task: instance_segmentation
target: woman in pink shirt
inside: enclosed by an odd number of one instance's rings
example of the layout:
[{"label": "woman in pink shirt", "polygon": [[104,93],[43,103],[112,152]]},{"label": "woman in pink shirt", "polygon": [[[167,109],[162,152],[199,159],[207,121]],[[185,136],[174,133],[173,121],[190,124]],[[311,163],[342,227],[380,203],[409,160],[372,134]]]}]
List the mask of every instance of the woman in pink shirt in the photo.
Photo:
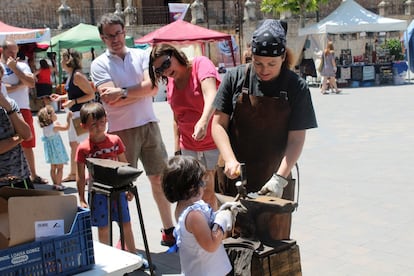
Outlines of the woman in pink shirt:
[{"label": "woman in pink shirt", "polygon": [[209,204],[215,211],[217,208],[217,202],[214,191],[214,175],[219,153],[211,135],[211,119],[214,112],[212,105],[214,99],[221,80],[214,64],[205,56],[197,56],[191,62],[183,52],[171,45],[167,44],[159,44],[153,48],[150,56],[149,67],[149,74],[153,85],[156,86],[158,82],[163,82],[167,84],[167,99],[172,109],[174,118],[175,155],[181,154],[193,156],[203,164],[207,168],[206,179],[205,177],[206,187],[204,193],[203,200]]}]

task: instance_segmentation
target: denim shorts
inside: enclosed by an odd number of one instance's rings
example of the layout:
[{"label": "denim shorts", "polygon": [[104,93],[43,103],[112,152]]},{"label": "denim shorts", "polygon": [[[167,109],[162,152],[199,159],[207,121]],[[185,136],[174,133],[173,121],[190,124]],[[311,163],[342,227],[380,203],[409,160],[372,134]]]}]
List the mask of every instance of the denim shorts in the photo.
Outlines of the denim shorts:
[{"label": "denim shorts", "polygon": [[[91,216],[92,226],[103,227],[108,226],[108,218],[109,214],[108,212],[107,203],[108,197],[102,194],[95,193],[93,197],[92,202],[90,205],[91,209]],[[126,193],[122,192],[120,194],[121,205],[121,209],[123,222],[130,222],[130,217],[128,203]],[[111,203],[112,217],[112,221],[119,222],[118,210],[117,205],[117,201],[113,200]]]}]

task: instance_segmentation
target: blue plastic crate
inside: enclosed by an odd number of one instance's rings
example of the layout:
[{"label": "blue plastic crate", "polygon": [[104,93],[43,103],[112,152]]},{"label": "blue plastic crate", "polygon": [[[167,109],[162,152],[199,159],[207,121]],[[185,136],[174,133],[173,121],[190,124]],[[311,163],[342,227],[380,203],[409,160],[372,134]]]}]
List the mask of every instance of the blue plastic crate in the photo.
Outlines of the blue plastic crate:
[{"label": "blue plastic crate", "polygon": [[91,226],[90,213],[89,209],[83,209],[79,208],[71,228],[70,232],[64,235],[57,237],[34,242],[5,249],[0,251],[0,276],[22,276],[65,275],[70,275],[91,269],[95,262],[94,257],[93,243]]}]

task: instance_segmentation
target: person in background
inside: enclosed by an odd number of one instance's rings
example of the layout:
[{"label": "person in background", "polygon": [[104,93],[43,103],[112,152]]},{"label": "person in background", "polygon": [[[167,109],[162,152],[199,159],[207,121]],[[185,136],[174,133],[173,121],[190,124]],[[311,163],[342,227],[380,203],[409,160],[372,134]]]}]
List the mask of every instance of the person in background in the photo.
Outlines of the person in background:
[{"label": "person in background", "polygon": [[[87,158],[92,158],[109,159],[122,162],[127,162],[125,154],[125,147],[121,139],[116,135],[106,133],[106,129],[107,119],[105,110],[102,104],[94,102],[83,105],[80,111],[81,126],[88,130],[89,138],[81,142],[77,150],[76,157],[78,178],[77,179],[77,185],[80,203],[80,206],[84,208],[90,208],[85,198],[86,175],[85,170]],[[107,208],[107,196],[96,192],[90,202],[92,213],[92,226],[98,226],[98,231],[99,241],[109,245],[109,228],[108,221],[109,211]],[[133,194],[128,192],[120,193],[119,201],[121,202],[122,222],[120,222],[118,217],[117,200],[111,201],[113,220],[123,224],[124,236],[126,248],[131,254],[137,254],[132,228],[128,205],[128,200],[133,200]],[[89,188],[94,184],[90,183]]]},{"label": "person in background", "polygon": [[62,182],[76,181],[76,169],[75,156],[77,148],[80,142],[86,139],[88,136],[87,132],[79,132],[80,128],[79,112],[84,103],[89,102],[95,98],[95,91],[86,76],[82,72],[82,57],[80,53],[73,49],[69,49],[62,54],[61,65],[66,72],[68,76],[65,87],[67,94],[57,95],[59,94],[52,94],[51,99],[58,102],[62,100],[65,100],[61,107],[68,108],[73,114],[73,119],[71,122],[68,135],[70,147],[70,174],[64,178]]},{"label": "person in background", "polygon": [[47,105],[38,111],[38,118],[39,124],[43,131],[42,139],[44,146],[44,152],[46,163],[49,163],[51,166],[50,170],[50,174],[53,184],[53,189],[55,190],[62,191],[66,189],[66,187],[62,185],[63,169],[64,164],[68,162],[69,158],[67,154],[66,150],[61,137],[58,131],[65,131],[69,129],[70,124],[72,116],[71,112],[67,112],[66,124],[62,125],[57,119],[58,119],[54,109],[51,105]]},{"label": "person in background", "polygon": [[35,158],[33,149],[36,145],[36,136],[33,124],[33,116],[30,108],[29,93],[29,88],[35,88],[35,77],[27,64],[19,61],[17,57],[18,47],[15,42],[6,40],[2,47],[3,49],[1,57],[1,62],[4,67],[5,71],[3,78],[3,82],[6,86],[9,97],[13,99],[17,104],[24,119],[31,129],[32,135],[31,134],[32,139],[22,141],[21,145],[23,148],[24,153],[30,169],[30,179],[35,184],[48,184],[47,180],[37,175]]},{"label": "person in background", "polygon": [[55,72],[56,68],[49,65],[46,59],[42,59],[39,61],[40,67],[35,73],[36,79],[36,94],[37,98],[42,100],[44,106],[50,103],[50,98],[49,98],[52,93],[52,81],[51,77],[54,72]]},{"label": "person in background", "polygon": [[324,94],[328,94],[327,90],[328,86],[328,82],[333,91],[338,94],[342,91],[338,89],[337,84],[336,77],[337,67],[335,59],[335,55],[333,43],[332,41],[329,41],[326,47],[323,52],[322,61],[322,71],[321,69],[322,82],[321,93]]},{"label": "person in background", "polygon": [[211,134],[211,119],[214,112],[212,105],[220,81],[220,77],[213,63],[206,57],[202,56],[196,57],[190,62],[185,54],[173,46],[168,44],[160,44],[153,47],[150,57],[149,65],[150,69],[149,74],[154,88],[159,81],[161,81],[167,84],[167,99],[174,113],[174,119],[175,155],[181,154],[192,156],[201,162],[207,169],[206,178],[206,186],[204,191],[203,200],[209,204],[215,210],[217,210],[217,201],[214,189],[214,175],[219,153]]},{"label": "person in background", "polygon": [[223,245],[222,241],[228,231],[232,228],[235,215],[231,210],[224,208],[216,212],[206,203],[202,199],[205,188],[205,184],[204,180],[206,169],[201,163],[191,156],[173,156],[168,162],[163,174],[163,188],[167,198],[172,203],[177,202],[176,206],[175,215],[177,221],[177,225],[174,233],[176,237],[178,250],[180,258],[181,270],[182,275],[196,275],[200,276],[219,275],[226,275],[233,269]]},{"label": "person in background", "polygon": [[173,235],[173,224],[171,212],[171,205],[165,197],[161,185],[161,175],[167,161],[167,152],[163,143],[159,126],[153,107],[153,98],[157,93],[157,88],[153,87],[148,74],[148,55],[144,50],[125,47],[125,28],[123,19],[115,14],[109,13],[103,15],[98,24],[98,29],[102,40],[107,47],[106,51],[95,59],[91,65],[91,75],[97,89],[100,94],[100,98],[107,112],[108,118],[108,132],[119,136],[126,145],[126,158],[132,167],[137,167],[140,159],[151,184],[152,193],[158,208],[163,226],[161,244],[169,247],[175,243]]},{"label": "person in background", "polygon": [[213,137],[219,149],[224,161],[223,171],[225,175],[218,182],[221,193],[234,196],[238,193],[234,185],[241,172],[240,162],[245,163],[246,167],[247,192],[258,192],[263,195],[281,197],[292,200],[294,196],[293,182],[289,181],[291,171],[301,154],[305,139],[306,129],[318,127],[309,89],[305,81],[290,69],[294,66],[294,58],[291,51],[286,46],[287,23],[272,19],[267,19],[254,31],[252,39],[252,63],[229,70],[223,79],[213,105],[217,109],[213,118],[212,131]]},{"label": "person in background", "polygon": [[28,189],[35,189],[30,179],[30,170],[21,145],[22,141],[31,139],[32,135],[30,127],[24,120],[15,101],[8,96],[6,87],[2,80],[4,73],[4,69],[2,65],[0,65],[0,87],[1,91],[0,96],[0,186],[9,186]]}]

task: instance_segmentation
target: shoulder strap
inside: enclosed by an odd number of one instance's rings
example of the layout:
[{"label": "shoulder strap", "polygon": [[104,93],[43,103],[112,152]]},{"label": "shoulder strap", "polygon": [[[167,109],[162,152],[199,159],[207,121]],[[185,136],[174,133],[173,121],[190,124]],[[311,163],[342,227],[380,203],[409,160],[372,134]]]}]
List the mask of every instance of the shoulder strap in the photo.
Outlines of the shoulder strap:
[{"label": "shoulder strap", "polygon": [[244,93],[249,94],[250,78],[251,68],[251,64],[249,63],[246,67],[245,71],[245,75],[242,89],[242,93]]}]

